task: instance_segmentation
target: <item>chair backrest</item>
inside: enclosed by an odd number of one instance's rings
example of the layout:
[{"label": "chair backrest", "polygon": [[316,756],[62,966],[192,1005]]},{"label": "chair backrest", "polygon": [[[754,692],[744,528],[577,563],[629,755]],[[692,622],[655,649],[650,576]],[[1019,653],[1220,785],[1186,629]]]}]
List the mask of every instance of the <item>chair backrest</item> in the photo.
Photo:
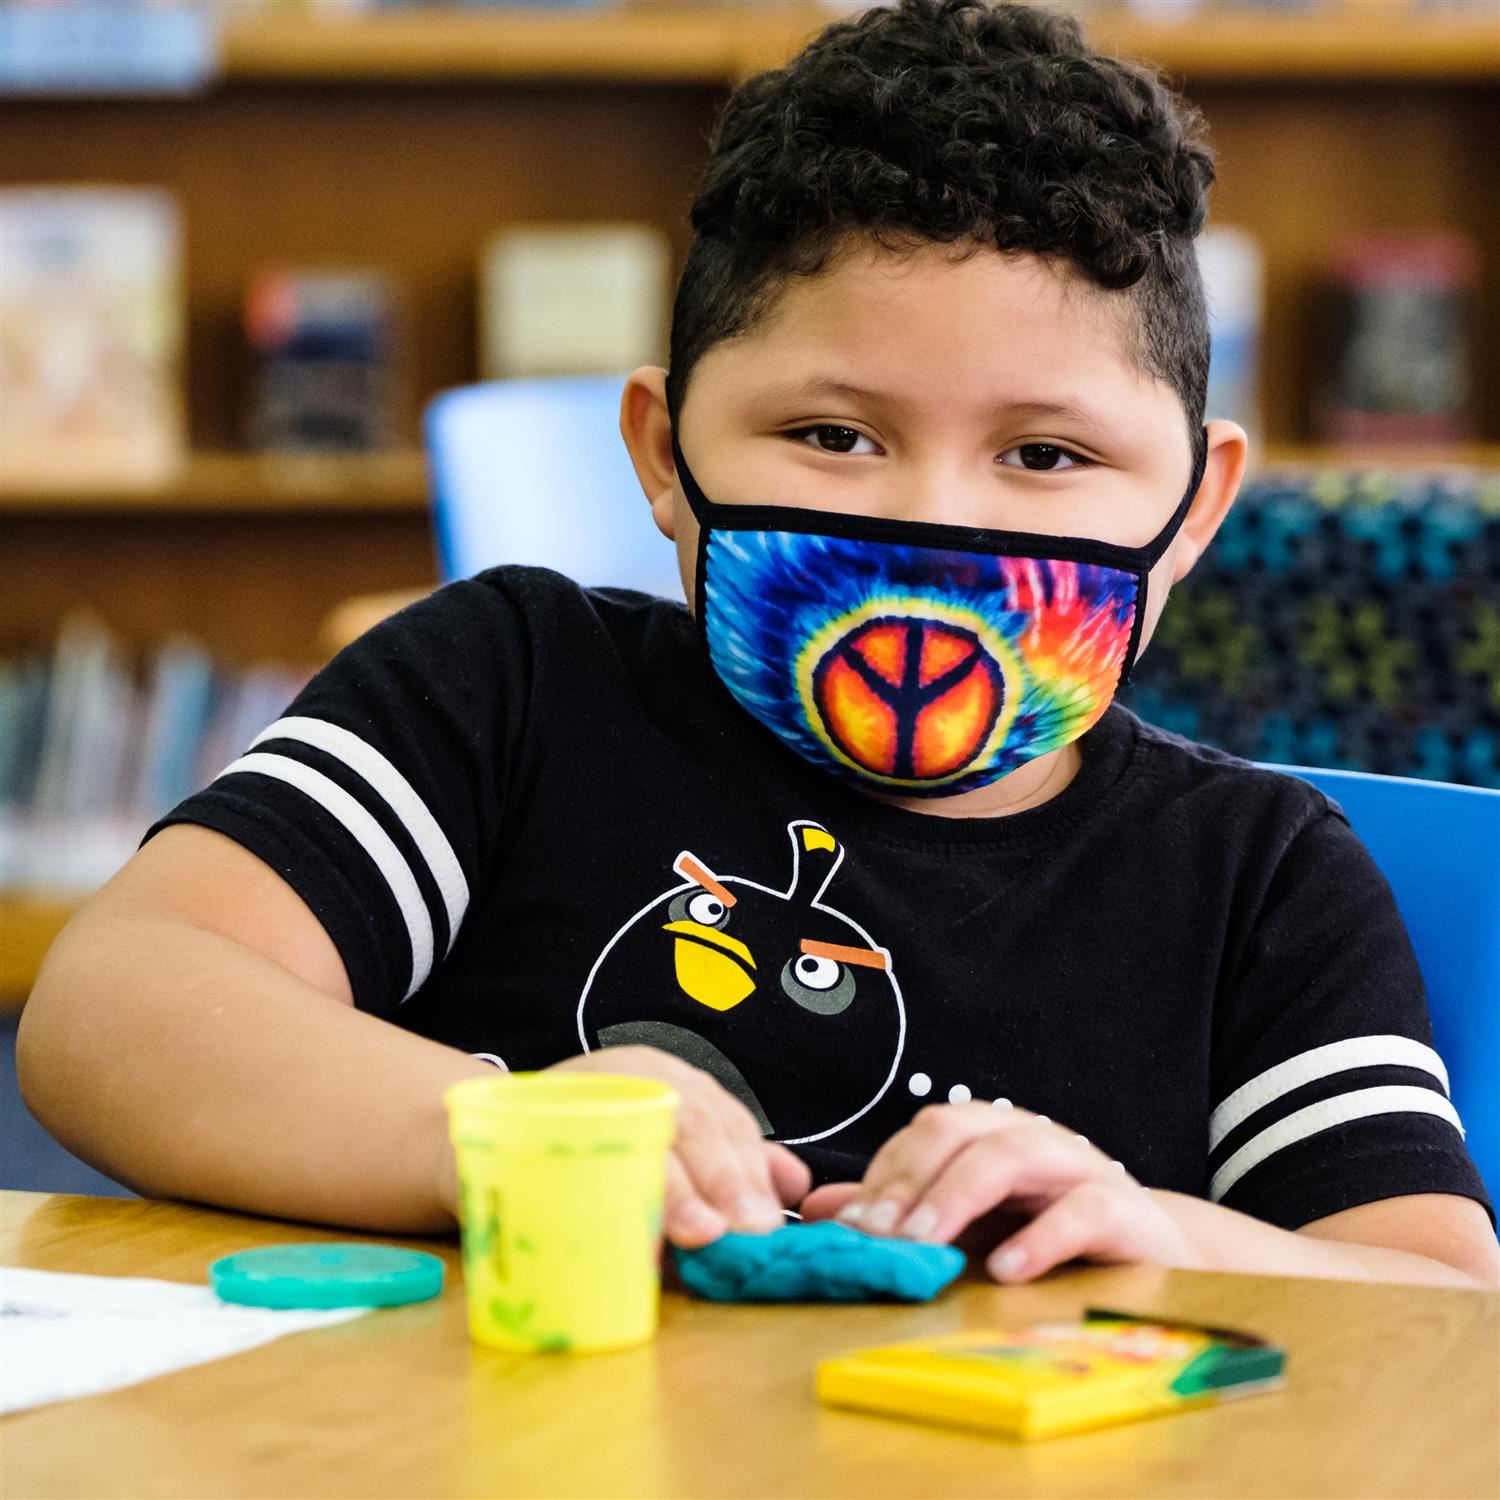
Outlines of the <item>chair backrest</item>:
[{"label": "chair backrest", "polygon": [[440,568],[444,579],[461,578],[502,562],[549,566],[585,585],[617,585],[682,599],[674,546],[656,530],[618,429],[623,376],[492,381],[439,394],[426,408],[425,429],[431,471]]},{"label": "chair backrest", "polygon": [[1308,780],[1339,804],[1389,882],[1409,932],[1427,988],[1435,1045],[1450,1074],[1451,1099],[1467,1132],[1466,1143],[1494,1201],[1500,1200],[1500,791],[1350,771],[1277,765],[1269,767]]}]

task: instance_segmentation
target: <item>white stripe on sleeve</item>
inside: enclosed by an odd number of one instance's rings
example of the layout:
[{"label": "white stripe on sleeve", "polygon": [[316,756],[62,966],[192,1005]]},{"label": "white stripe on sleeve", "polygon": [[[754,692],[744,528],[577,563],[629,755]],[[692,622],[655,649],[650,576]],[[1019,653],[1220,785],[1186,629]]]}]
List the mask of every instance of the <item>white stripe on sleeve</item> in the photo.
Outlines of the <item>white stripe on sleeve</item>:
[{"label": "white stripe on sleeve", "polygon": [[1261,1108],[1294,1089],[1338,1072],[1369,1066],[1395,1065],[1424,1070],[1437,1078],[1446,1094],[1449,1090],[1448,1073],[1436,1050],[1411,1038],[1395,1035],[1377,1035],[1347,1039],[1310,1049],[1268,1069],[1234,1091],[1213,1110],[1210,1119],[1209,1151],[1213,1150],[1236,1127]]},{"label": "white stripe on sleeve", "polygon": [[441,827],[407,779],[385,755],[350,731],[323,720],[300,716],[280,718],[254,738],[249,749],[273,739],[297,740],[330,754],[361,776],[394,812],[418,848],[441,895],[448,918],[448,947],[450,951],[470,900],[470,891],[462,867]]},{"label": "white stripe on sleeve", "polygon": [[410,998],[430,974],[433,961],[434,939],[431,917],[417,881],[404,857],[377,820],[352,796],[324,774],[286,756],[263,752],[247,754],[226,767],[220,777],[242,773],[260,774],[292,786],[326,809],[368,854],[385,879],[401,913],[409,937],[412,954],[412,979],[403,999]]},{"label": "white stripe on sleeve", "polygon": [[1410,1085],[1387,1085],[1352,1091],[1299,1109],[1253,1136],[1224,1162],[1212,1177],[1209,1190],[1210,1201],[1219,1202],[1247,1172],[1278,1151],[1326,1129],[1358,1119],[1392,1113],[1414,1112],[1436,1115],[1462,1131],[1456,1110],[1446,1097],[1428,1088]]}]

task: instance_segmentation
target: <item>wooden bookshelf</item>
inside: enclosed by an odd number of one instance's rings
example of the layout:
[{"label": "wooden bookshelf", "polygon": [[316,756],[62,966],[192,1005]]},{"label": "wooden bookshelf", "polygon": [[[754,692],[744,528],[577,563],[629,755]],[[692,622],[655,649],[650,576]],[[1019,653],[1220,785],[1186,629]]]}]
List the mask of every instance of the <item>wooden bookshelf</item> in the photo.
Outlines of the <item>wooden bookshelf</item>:
[{"label": "wooden bookshelf", "polygon": [[1500,443],[1480,443],[1443,447],[1405,445],[1371,446],[1352,448],[1313,444],[1271,443],[1251,457],[1256,468],[1358,468],[1430,469],[1461,468],[1500,471]]},{"label": "wooden bookshelf", "polygon": [[1379,0],[1350,0],[1349,4],[1326,15],[1301,16],[1275,13],[1207,14],[1176,24],[1101,15],[1088,23],[1091,38],[1119,54],[1146,59],[1170,73],[1215,83],[1286,82],[1309,84],[1354,81],[1406,83],[1418,79],[1431,82],[1485,82],[1500,78],[1500,28],[1491,16],[1435,16],[1423,19]]},{"label": "wooden bookshelf", "polygon": [[[192,99],[0,99],[1,181],[161,183],[180,199],[188,237],[188,405],[195,449],[230,450],[242,441],[243,374],[237,310],[248,278],[267,263],[374,265],[404,289],[412,328],[399,441],[416,447],[420,405],[436,390],[474,378],[477,258],[486,238],[511,222],[635,217],[662,227],[679,262],[687,247],[686,215],[716,108],[737,76],[781,60],[833,13],[816,4],[641,4],[566,13],[393,11],[344,16],[241,16],[226,23],[222,81]],[[1476,236],[1486,268],[1500,266],[1500,189],[1488,144],[1500,136],[1500,28],[1481,12],[1418,19],[1392,0],[1349,0],[1317,16],[1205,12],[1180,25],[1151,24],[1107,8],[1085,12],[1085,25],[1101,45],[1162,65],[1205,112],[1221,166],[1210,221],[1251,227],[1266,249],[1270,310],[1264,341],[1266,429],[1273,442],[1306,441],[1310,368],[1305,329],[1319,263],[1332,231],[1456,229]],[[1500,441],[1500,278],[1485,276],[1478,304],[1479,409],[1487,414],[1483,441]]]},{"label": "wooden bookshelf", "polygon": [[0,488],[0,514],[43,515],[50,513],[203,513],[346,514],[427,511],[429,503],[426,459],[418,449],[387,453],[301,457],[209,452],[193,455],[169,483],[125,486],[88,483],[60,483],[43,487]]},{"label": "wooden bookshelf", "polygon": [[688,6],[551,13],[392,11],[377,14],[248,16],[227,22],[222,33],[222,67],[226,81],[259,83],[315,80],[326,83],[568,80],[724,84],[750,68],[753,59],[785,50],[785,33],[817,28],[800,7],[771,4],[758,7]]},{"label": "wooden bookshelf", "polygon": [[[561,80],[728,84],[764,67],[775,66],[838,12],[829,6],[765,2],[751,5],[640,4],[595,12],[534,13],[402,12],[325,16],[242,17],[227,24],[223,34],[223,77],[232,82],[316,81],[330,83]],[[1482,13],[1419,17],[1381,0],[1354,0],[1311,16],[1204,12],[1184,22],[1153,22],[1105,9],[1083,14],[1092,36],[1112,49],[1200,79],[1287,79],[1492,80],[1500,77],[1500,27]]]}]

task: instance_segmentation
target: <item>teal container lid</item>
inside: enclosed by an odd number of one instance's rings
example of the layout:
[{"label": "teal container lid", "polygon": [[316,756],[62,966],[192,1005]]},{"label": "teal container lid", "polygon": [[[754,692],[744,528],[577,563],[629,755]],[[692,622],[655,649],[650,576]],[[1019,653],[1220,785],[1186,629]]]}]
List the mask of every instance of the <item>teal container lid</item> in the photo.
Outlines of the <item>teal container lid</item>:
[{"label": "teal container lid", "polygon": [[355,1306],[390,1306],[429,1300],[442,1291],[445,1263],[433,1255],[393,1247],[356,1243],[315,1243],[262,1248],[236,1253],[217,1260],[209,1268],[209,1282],[223,1301],[261,1307],[319,1309]]}]

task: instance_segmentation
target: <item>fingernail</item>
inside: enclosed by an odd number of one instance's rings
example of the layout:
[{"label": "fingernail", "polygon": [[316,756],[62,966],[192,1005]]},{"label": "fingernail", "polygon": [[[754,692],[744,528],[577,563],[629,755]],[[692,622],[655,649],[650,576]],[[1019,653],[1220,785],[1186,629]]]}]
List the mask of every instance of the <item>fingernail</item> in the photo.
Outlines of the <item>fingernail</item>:
[{"label": "fingernail", "polygon": [[840,1210],[836,1217],[841,1221],[851,1224],[858,1224],[865,1216],[865,1206],[857,1201],[851,1201]]},{"label": "fingernail", "polygon": [[746,1193],[737,1199],[735,1207],[735,1223],[745,1227],[760,1228],[770,1226],[779,1226],[783,1221],[780,1205],[768,1198]]},{"label": "fingernail", "polygon": [[937,1210],[930,1205],[923,1204],[910,1213],[901,1227],[902,1236],[913,1239],[922,1240],[928,1237],[936,1227],[939,1216]]},{"label": "fingernail", "polygon": [[881,1200],[870,1210],[868,1222],[869,1229],[876,1234],[888,1234],[893,1230],[901,1214],[901,1205],[891,1200]]},{"label": "fingernail", "polygon": [[1017,1247],[998,1251],[990,1260],[990,1269],[997,1279],[1010,1279],[1015,1277],[1023,1270],[1026,1263],[1026,1253]]},{"label": "fingernail", "polygon": [[689,1233],[716,1233],[722,1228],[721,1216],[696,1199],[690,1199],[677,1206],[671,1217],[679,1230]]}]

